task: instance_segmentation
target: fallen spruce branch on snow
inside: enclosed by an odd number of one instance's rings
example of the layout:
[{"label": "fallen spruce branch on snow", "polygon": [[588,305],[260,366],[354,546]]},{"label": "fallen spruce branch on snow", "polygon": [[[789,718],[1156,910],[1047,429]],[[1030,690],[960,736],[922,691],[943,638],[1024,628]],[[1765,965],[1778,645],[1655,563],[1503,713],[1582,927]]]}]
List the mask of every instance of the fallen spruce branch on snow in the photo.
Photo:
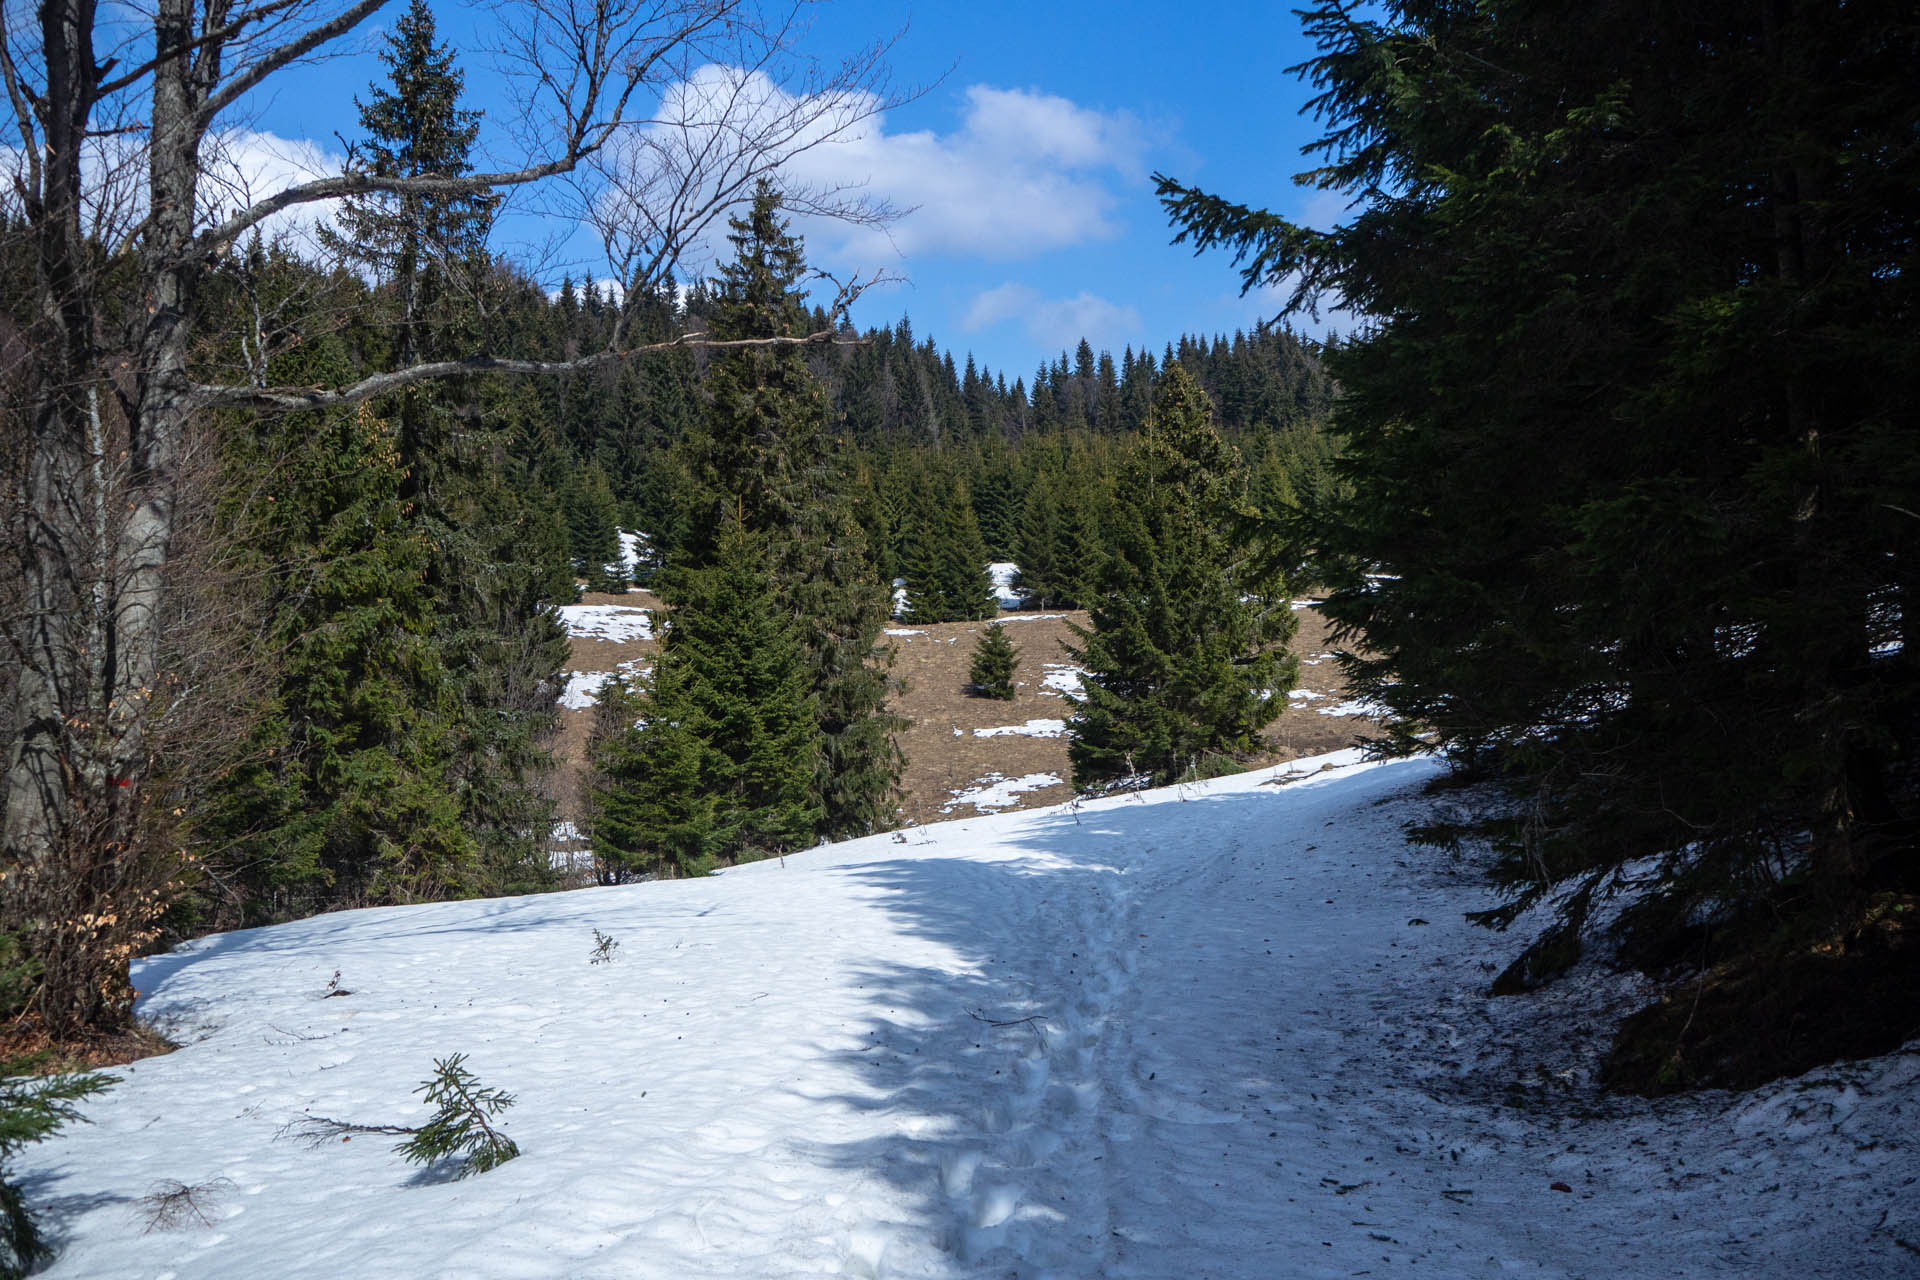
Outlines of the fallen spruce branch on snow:
[{"label": "fallen spruce branch on snow", "polygon": [[434,1060],[435,1076],[414,1090],[436,1108],[434,1116],[421,1126],[356,1123],[323,1116],[305,1116],[282,1127],[275,1137],[294,1140],[314,1149],[337,1139],[345,1143],[358,1133],[405,1137],[392,1148],[412,1163],[429,1166],[449,1157],[459,1159],[455,1179],[486,1171],[519,1156],[517,1144],[493,1126],[496,1117],[514,1104],[513,1094],[483,1086],[464,1067],[464,1053]]}]

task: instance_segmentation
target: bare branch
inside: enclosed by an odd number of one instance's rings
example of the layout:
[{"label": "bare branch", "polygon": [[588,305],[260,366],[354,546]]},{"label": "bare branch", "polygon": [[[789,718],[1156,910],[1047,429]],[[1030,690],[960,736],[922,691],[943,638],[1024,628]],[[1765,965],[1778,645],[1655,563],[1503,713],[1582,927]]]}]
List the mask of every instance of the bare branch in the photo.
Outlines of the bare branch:
[{"label": "bare branch", "polygon": [[196,53],[204,48],[223,45],[251,26],[310,2],[310,0],[271,0],[262,6],[248,10],[218,26],[207,30],[193,40],[174,46],[113,79],[105,81],[95,90],[97,97],[104,98],[129,87],[170,60]]},{"label": "bare branch", "polygon": [[495,187],[524,185],[569,171],[578,162],[576,157],[567,157],[513,172],[477,174],[460,177],[385,178],[365,173],[351,173],[299,183],[257,202],[197,236],[191,248],[194,254],[215,253],[234,243],[245,232],[276,213],[295,206],[348,196],[380,193],[455,196],[485,191]]},{"label": "bare branch", "polygon": [[41,184],[37,137],[33,125],[32,97],[21,80],[12,52],[9,33],[0,28],[0,78],[4,78],[9,100],[16,116],[16,125],[21,138],[21,149],[27,163],[31,189],[37,193]]},{"label": "bare branch", "polygon": [[275,72],[303,58],[322,45],[344,34],[386,4],[389,0],[361,0],[329,21],[318,25],[266,54],[209,96],[196,113],[196,125],[203,130],[224,110]]},{"label": "bare branch", "polygon": [[350,1141],[353,1135],[403,1136],[417,1134],[418,1128],[401,1125],[366,1125],[324,1116],[303,1116],[282,1126],[274,1135],[276,1139],[294,1141],[310,1149],[315,1149],[335,1140]]},{"label": "bare branch", "polygon": [[542,361],[476,356],[458,360],[430,362],[367,377],[339,389],[195,385],[189,393],[195,408],[245,408],[270,411],[312,410],[348,406],[423,382],[491,374],[552,375],[580,372],[640,355],[676,349],[701,348],[712,350],[812,346],[851,346],[864,344],[865,339],[848,336],[839,329],[830,328],[802,336],[723,340],[713,340],[704,333],[690,333],[671,340],[594,353],[569,360]]},{"label": "bare branch", "polygon": [[[865,123],[904,100],[886,87],[881,66],[890,42],[879,42],[823,74],[809,73],[789,88],[779,62],[787,32],[783,27],[756,49],[739,49],[736,63],[704,65],[672,86],[652,119],[641,121],[584,166],[572,184],[580,209],[574,216],[595,226],[614,271],[632,289],[659,285],[734,207],[745,201],[760,178],[776,174],[805,153],[854,135]],[[899,212],[855,187],[811,187],[782,176],[783,205],[790,211],[864,225],[888,222]]]}]

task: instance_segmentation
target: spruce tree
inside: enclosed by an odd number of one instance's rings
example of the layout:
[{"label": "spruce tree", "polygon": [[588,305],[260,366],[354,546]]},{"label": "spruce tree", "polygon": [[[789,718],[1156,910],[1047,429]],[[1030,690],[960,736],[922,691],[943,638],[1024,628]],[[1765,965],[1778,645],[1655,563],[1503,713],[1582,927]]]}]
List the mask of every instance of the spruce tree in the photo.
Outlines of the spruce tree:
[{"label": "spruce tree", "polygon": [[[799,636],[806,659],[807,684],[822,741],[812,785],[819,834],[838,838],[891,826],[901,763],[895,737],[901,722],[886,709],[891,651],[879,643],[888,612],[888,587],[878,575],[853,503],[849,464],[826,435],[827,399],[799,351],[791,347],[756,347],[717,352],[707,374],[708,402],[701,427],[684,451],[693,481],[682,564],[693,570],[717,563],[719,531],[734,526],[764,539],[777,605]],[[711,331],[718,340],[802,336],[812,323],[799,285],[806,271],[802,244],[787,231],[777,192],[763,180],[747,215],[731,222],[736,258],[725,266],[712,301]]]},{"label": "spruce tree", "polygon": [[1027,605],[1044,609],[1053,607],[1061,600],[1060,567],[1054,558],[1058,544],[1060,514],[1057,505],[1055,480],[1052,473],[1041,473],[1029,484],[1023,505],[1019,536],[1015,554],[1019,566],[1014,586],[1024,597]]},{"label": "spruce tree", "polygon": [[[194,836],[208,848],[222,892],[207,907],[218,924],[247,924],[346,905],[451,895],[478,889],[479,847],[461,817],[446,771],[461,717],[446,651],[432,639],[439,611],[427,580],[433,550],[409,518],[405,474],[393,425],[363,409],[238,421],[222,434],[225,499],[216,524],[261,582],[265,645],[277,661],[248,733],[249,749],[209,787],[193,818]],[[349,346],[335,333],[299,345],[275,361],[272,374],[306,383],[336,378],[351,367]],[[256,287],[271,299],[305,268],[271,253],[260,265]]]},{"label": "spruce tree", "polygon": [[[1322,232],[1162,179],[1161,191],[1183,237],[1235,251],[1247,286],[1294,281],[1300,306],[1325,292],[1374,321],[1332,352],[1350,485],[1312,531],[1335,589],[1326,612],[1366,641],[1348,668],[1353,686],[1393,711],[1403,750],[1442,745],[1456,761],[1513,783],[1520,812],[1505,841],[1524,898],[1564,879],[1593,888],[1628,859],[1667,853],[1659,899],[1628,922],[1649,956],[1670,955],[1708,921],[1714,955],[1790,924],[1820,939],[1844,938],[1876,891],[1911,889],[1920,670],[1913,609],[1920,552],[1920,363],[1913,344],[1920,173],[1911,127],[1920,106],[1911,5],[1870,0],[1857,4],[1393,5],[1364,17],[1335,2],[1308,11],[1327,162],[1311,180],[1356,202],[1338,227]],[[1563,893],[1576,924],[1592,893]]]},{"label": "spruce tree", "polygon": [[1086,668],[1085,698],[1070,724],[1074,784],[1082,790],[1137,777],[1158,785],[1204,774],[1258,748],[1260,731],[1280,713],[1296,667],[1283,647],[1295,624],[1280,584],[1265,578],[1234,537],[1246,483],[1238,455],[1218,434],[1205,392],[1178,366],[1164,376],[1142,440],[1126,463],[1109,525],[1110,548],[1097,578],[1091,628],[1073,627],[1081,645],[1068,651]]},{"label": "spruce tree", "polygon": [[672,622],[656,668],[655,690],[667,696],[642,708],[647,718],[673,720],[699,745],[699,791],[712,799],[712,853],[727,861],[753,860],[809,845],[825,809],[816,786],[822,742],[816,703],[808,687],[807,657],[800,632],[780,600],[769,566],[769,539],[734,522],[721,531],[710,566],[674,573]]},{"label": "spruce tree", "polygon": [[1106,477],[1100,475],[1101,465],[1077,452],[1070,457],[1053,493],[1059,515],[1053,526],[1054,540],[1049,557],[1054,567],[1053,591],[1057,607],[1074,608],[1089,607],[1095,594],[1094,579],[1106,553],[1103,521],[1109,502]]},{"label": "spruce tree", "polygon": [[1002,623],[995,621],[983,630],[971,659],[969,671],[969,692],[976,696],[1002,700],[1012,700],[1016,694],[1014,678],[1017,668],[1019,652],[1013,644]]},{"label": "spruce tree", "polygon": [[[242,760],[213,783],[193,820],[222,874],[214,918],[239,924],[342,905],[540,888],[551,880],[543,853],[551,809],[540,785],[566,637],[541,603],[571,591],[563,533],[540,504],[540,486],[511,448],[522,398],[472,386],[464,394],[408,392],[355,414],[295,415],[237,424],[223,435],[228,494],[221,529],[257,557],[264,572],[267,641],[279,650],[280,667]],[[469,330],[455,297],[495,278],[482,251],[490,200],[366,197],[345,205],[333,244],[376,280],[372,323],[286,344],[268,372],[277,381],[334,385],[366,371],[365,362],[444,354]],[[431,14],[418,4],[403,17],[383,55],[392,75],[361,107],[367,138],[354,146],[355,164],[387,177],[464,172],[476,119],[456,107],[460,78],[433,39]],[[345,288],[275,250],[244,257],[245,289],[265,314],[293,315],[282,294]]]},{"label": "spruce tree", "polygon": [[[325,247],[363,266],[397,293],[400,313],[395,335],[398,364],[439,353],[434,330],[444,316],[450,289],[478,266],[499,197],[487,193],[446,196],[376,193],[348,198],[337,212],[339,231],[324,227],[320,236]],[[412,0],[379,55],[388,70],[388,82],[372,84],[368,102],[356,101],[364,136],[349,146],[348,167],[380,177],[462,176],[470,171],[469,153],[478,135],[480,113],[458,107],[464,81],[448,47],[437,44],[434,17],[425,0]],[[403,436],[402,452],[430,455],[438,451]]]},{"label": "spruce tree", "polygon": [[909,618],[917,622],[939,622],[988,618],[995,610],[987,554],[966,483],[960,479],[929,480],[916,507],[919,514],[905,559]]},{"label": "spruce tree", "polygon": [[661,663],[637,690],[622,677],[607,682],[597,703],[587,754],[592,770],[589,791],[591,842],[599,882],[616,883],[643,876],[679,877],[705,874],[711,868],[717,844],[714,822],[715,800],[703,771],[706,747],[689,726],[680,663]]},{"label": "spruce tree", "polygon": [[976,516],[969,486],[958,479],[950,488],[940,514],[935,556],[938,595],[944,601],[949,620],[976,620],[992,616],[997,607],[988,570],[989,556]]},{"label": "spruce tree", "polygon": [[[445,696],[455,721],[423,768],[436,769],[478,854],[465,889],[522,890],[547,882],[544,835],[552,816],[541,782],[552,761],[543,744],[557,722],[553,698],[568,651],[564,634],[544,605],[555,591],[546,524],[530,474],[491,411],[499,388],[473,383],[406,390],[384,409],[394,423],[408,521],[430,551],[423,579],[433,598],[431,641],[448,676]],[[367,267],[391,298],[394,362],[450,357],[469,349],[479,321],[467,298],[495,284],[484,247],[498,197],[483,195],[370,195],[346,201],[330,246]],[[436,43],[433,15],[423,0],[414,0],[381,53],[390,74],[359,107],[363,137],[352,145],[350,163],[379,176],[412,177],[468,174],[480,113],[459,107],[463,79],[446,47]],[[612,585],[600,562],[587,566],[600,585]]]},{"label": "spruce tree", "polygon": [[605,472],[596,462],[575,470],[562,492],[570,554],[588,590],[606,592],[624,589],[625,581],[619,562],[619,547],[616,503]]},{"label": "spruce tree", "polygon": [[1001,436],[989,436],[985,454],[971,487],[975,512],[988,560],[1006,560],[1013,556],[1017,544],[1021,510],[1018,491]]}]

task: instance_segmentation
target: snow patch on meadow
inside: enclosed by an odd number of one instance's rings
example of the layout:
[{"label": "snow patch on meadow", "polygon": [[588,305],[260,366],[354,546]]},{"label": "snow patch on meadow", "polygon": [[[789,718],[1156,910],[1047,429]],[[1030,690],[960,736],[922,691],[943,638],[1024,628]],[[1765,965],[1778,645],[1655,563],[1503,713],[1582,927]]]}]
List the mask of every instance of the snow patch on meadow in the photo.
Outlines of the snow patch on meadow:
[{"label": "snow patch on meadow", "polygon": [[1066,731],[1066,721],[1057,719],[1035,718],[1018,725],[973,729],[973,736],[983,738],[1006,736],[1024,736],[1038,738],[1054,738],[1063,736]]},{"label": "snow patch on meadow", "polygon": [[1084,670],[1066,664],[1044,663],[1045,674],[1042,681],[1041,696],[1057,696],[1076,701],[1084,700],[1085,695],[1081,679],[1087,674]]},{"label": "snow patch on meadow", "polygon": [[1048,772],[1038,772],[1011,779],[1000,773],[990,773],[978,780],[975,785],[951,792],[953,799],[941,809],[941,813],[949,813],[963,805],[972,805],[977,811],[986,812],[1013,807],[1019,794],[1062,784],[1063,780],[1055,774]]},{"label": "snow patch on meadow", "polygon": [[625,605],[575,604],[560,606],[555,610],[566,632],[574,638],[603,640],[618,643],[651,639],[653,635],[651,611]]},{"label": "snow patch on meadow", "polygon": [[604,672],[570,672],[566,685],[560,696],[559,705],[567,710],[587,710],[597,705],[599,692],[610,675]]}]

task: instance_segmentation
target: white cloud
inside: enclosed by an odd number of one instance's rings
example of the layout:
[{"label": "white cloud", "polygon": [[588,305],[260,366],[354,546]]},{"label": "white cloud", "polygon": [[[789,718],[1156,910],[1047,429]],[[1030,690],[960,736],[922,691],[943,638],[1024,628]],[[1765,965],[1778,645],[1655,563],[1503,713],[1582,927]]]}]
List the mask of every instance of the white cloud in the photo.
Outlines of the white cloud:
[{"label": "white cloud", "polygon": [[[625,224],[629,237],[658,240],[668,229],[660,220],[622,212],[644,206],[687,214],[721,191],[743,200],[752,187],[741,179],[772,154],[778,159],[778,180],[793,196],[789,212],[814,261],[866,270],[891,267],[904,258],[953,255],[1008,261],[1120,234],[1114,217],[1120,185],[1142,179],[1146,133],[1131,115],[1094,111],[1052,94],[976,85],[966,89],[960,121],[953,131],[891,132],[879,98],[844,88],[831,98],[791,94],[762,73],[708,65],[664,93],[651,122],[609,149],[595,206],[600,221]],[[809,214],[806,197],[857,197],[904,212],[884,227]],[[690,274],[702,274],[727,253],[724,219],[715,219],[684,245],[683,261]]]},{"label": "white cloud", "polygon": [[1115,350],[1128,343],[1139,344],[1145,338],[1138,310],[1083,291],[1070,298],[1047,298],[1027,285],[1010,282],[976,295],[961,323],[964,330],[971,333],[1016,320],[1041,350],[1069,349],[1084,336],[1095,349]]},{"label": "white cloud", "polygon": [[1298,224],[1322,231],[1332,230],[1338,223],[1350,216],[1350,198],[1338,192],[1315,189],[1307,194],[1293,217]]},{"label": "white cloud", "polygon": [[1083,108],[1064,98],[1030,91],[1002,90],[978,84],[967,89],[966,135],[969,139],[1000,155],[1029,156],[1072,168],[1106,168],[1138,170],[1142,140],[1137,122],[1127,113],[1104,114]]},{"label": "white cloud", "polygon": [[[209,136],[203,149],[198,226],[206,227],[296,183],[341,173],[345,158],[315,142],[251,130],[233,130]],[[86,225],[91,234],[115,241],[144,216],[147,198],[147,154],[143,135],[128,134],[90,139],[83,157],[83,182],[88,192]],[[329,216],[334,202],[318,202],[285,209],[262,223],[261,231],[269,239],[286,234],[305,252],[314,252],[313,228]],[[0,148],[0,182],[11,191],[15,174],[24,174],[23,154],[18,148]]]},{"label": "white cloud", "polygon": [[[344,157],[309,139],[291,139],[260,131],[236,130],[211,138],[205,155],[201,193],[202,225],[213,223],[295,184],[344,172]],[[325,201],[289,207],[261,223],[262,236],[270,240],[286,235],[304,253],[318,253],[313,230],[333,214],[337,201]]]},{"label": "white cloud", "polygon": [[1117,235],[1112,183],[1140,177],[1144,140],[1140,125],[1127,113],[1099,113],[1057,96],[977,85],[968,88],[960,128],[945,134],[928,131],[888,134],[884,116],[867,121],[852,137],[803,153],[785,171],[805,182],[863,184],[871,195],[911,211],[882,235],[872,230],[810,225],[805,230],[837,259],[869,262],[885,247],[909,258],[922,255],[964,255],[1004,261]]}]

